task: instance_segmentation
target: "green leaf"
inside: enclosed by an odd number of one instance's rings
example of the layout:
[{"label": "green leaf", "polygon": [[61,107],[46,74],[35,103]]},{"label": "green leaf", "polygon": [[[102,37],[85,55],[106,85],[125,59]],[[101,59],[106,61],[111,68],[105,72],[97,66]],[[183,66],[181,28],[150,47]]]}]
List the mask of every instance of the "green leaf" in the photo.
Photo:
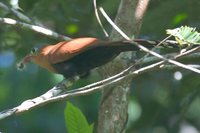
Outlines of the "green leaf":
[{"label": "green leaf", "polygon": [[178,14],[174,17],[173,22],[174,26],[175,25],[179,24],[188,18],[188,14],[184,13],[179,13],[181,14]]},{"label": "green leaf", "polygon": [[74,24],[69,24],[71,25],[67,25],[66,28],[67,33],[72,35],[77,33],[79,29],[78,26]]},{"label": "green leaf", "polygon": [[65,109],[65,113],[64,111],[65,117],[66,125],[68,132],[69,133],[92,133],[93,131],[93,124],[89,125],[84,115],[79,108],[76,107],[69,102],[67,102],[67,107]]},{"label": "green leaf", "polygon": [[174,36],[176,40],[180,45],[184,45],[187,44],[185,45],[195,44],[200,45],[200,33],[195,30],[195,28],[186,26],[181,26],[180,28],[172,29],[170,29],[166,30],[167,34]]}]

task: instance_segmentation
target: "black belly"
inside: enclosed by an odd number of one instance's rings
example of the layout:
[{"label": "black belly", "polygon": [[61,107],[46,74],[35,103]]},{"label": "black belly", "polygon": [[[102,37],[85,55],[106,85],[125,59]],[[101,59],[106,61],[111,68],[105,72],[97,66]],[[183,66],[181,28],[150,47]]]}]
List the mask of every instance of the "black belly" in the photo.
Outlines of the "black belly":
[{"label": "black belly", "polygon": [[84,52],[75,56],[72,58],[63,62],[55,64],[53,64],[53,66],[57,72],[58,73],[64,75],[65,78],[70,78],[76,76],[76,75],[81,76],[82,76],[89,73],[91,69],[95,68],[99,66],[101,66],[112,60],[114,58],[119,54],[119,52],[115,52],[111,49],[99,48],[93,48],[95,49],[91,49]]}]

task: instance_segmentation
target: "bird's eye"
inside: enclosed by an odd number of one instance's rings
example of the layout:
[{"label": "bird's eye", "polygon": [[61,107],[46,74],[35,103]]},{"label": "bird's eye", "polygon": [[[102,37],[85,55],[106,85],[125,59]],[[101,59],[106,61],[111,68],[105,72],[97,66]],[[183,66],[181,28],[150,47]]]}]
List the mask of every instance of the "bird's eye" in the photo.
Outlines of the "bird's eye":
[{"label": "bird's eye", "polygon": [[33,48],[31,51],[31,54],[35,54],[36,53],[38,49],[37,48]]}]

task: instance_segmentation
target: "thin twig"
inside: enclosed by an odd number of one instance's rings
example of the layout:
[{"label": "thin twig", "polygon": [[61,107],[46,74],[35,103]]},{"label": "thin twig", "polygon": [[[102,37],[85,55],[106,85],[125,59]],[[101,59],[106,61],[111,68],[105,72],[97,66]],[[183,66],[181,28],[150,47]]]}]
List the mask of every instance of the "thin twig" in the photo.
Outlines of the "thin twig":
[{"label": "thin twig", "polygon": [[[66,40],[70,40],[71,38],[64,35],[62,35],[54,31],[50,30],[46,28],[43,28],[43,25],[40,23],[36,22],[26,15],[19,11],[14,8],[8,6],[2,2],[0,2],[0,8],[1,8],[6,11],[9,12],[10,12],[16,16],[21,20],[27,23],[24,23],[19,21],[17,22],[21,24],[18,25],[35,31],[51,37],[57,39]],[[36,29],[39,29],[37,30],[33,30],[35,29],[31,28],[31,26],[36,27]],[[51,32],[53,33],[49,35],[48,33]],[[17,21],[16,19],[15,21]]]},{"label": "thin twig", "polygon": [[14,8],[8,6],[2,2],[0,2],[0,8],[1,8],[6,11],[9,12],[10,12],[16,16],[21,20],[28,23],[33,23],[33,22],[29,17],[25,15],[21,12],[17,10]]},{"label": "thin twig", "polygon": [[170,59],[168,59],[157,53],[152,51],[147,48],[143,46],[138,43],[135,44],[134,42],[133,45],[137,46],[137,47],[146,52],[159,58],[172,64],[176,65],[180,67],[194,72],[200,74],[200,70],[186,65],[177,61]]},{"label": "thin twig", "polygon": [[110,18],[106,13],[102,7],[99,8],[99,9],[104,17],[105,17],[108,22],[113,26],[116,31],[117,29],[117,33],[118,32],[127,40],[131,40],[121,29],[117,26],[116,25]]},{"label": "thin twig", "polygon": [[4,18],[0,17],[0,23],[2,23],[16,26],[20,26],[20,27],[29,29],[42,34],[56,39],[69,40],[71,40],[71,38],[57,33],[53,31],[46,28],[41,27],[36,25],[33,25],[22,22],[9,18]]},{"label": "thin twig", "polygon": [[[165,41],[171,37],[171,35],[168,36],[161,41],[155,46],[150,50],[153,51],[154,51],[156,47],[160,45],[165,42]],[[143,57],[136,61],[136,64],[139,64],[151,54],[147,53],[143,56]],[[172,56],[171,55],[171,57],[172,57]]]},{"label": "thin twig", "polygon": [[110,37],[109,36],[107,32],[103,26],[100,19],[97,7],[96,0],[93,0],[93,3],[95,12],[96,18],[98,22],[106,37]]},{"label": "thin twig", "polygon": [[199,51],[200,50],[200,46],[193,48],[180,54],[174,57],[177,58],[181,56],[185,56],[196,51]]}]

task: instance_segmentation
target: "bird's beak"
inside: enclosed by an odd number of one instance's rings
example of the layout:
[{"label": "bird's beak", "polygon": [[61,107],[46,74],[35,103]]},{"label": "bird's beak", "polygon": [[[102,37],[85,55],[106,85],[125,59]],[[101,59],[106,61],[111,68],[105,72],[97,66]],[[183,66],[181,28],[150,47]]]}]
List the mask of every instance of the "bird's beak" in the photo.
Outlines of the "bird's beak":
[{"label": "bird's beak", "polygon": [[32,60],[33,56],[34,55],[28,55],[24,57],[17,65],[17,66],[19,70],[23,70],[26,64]]}]

